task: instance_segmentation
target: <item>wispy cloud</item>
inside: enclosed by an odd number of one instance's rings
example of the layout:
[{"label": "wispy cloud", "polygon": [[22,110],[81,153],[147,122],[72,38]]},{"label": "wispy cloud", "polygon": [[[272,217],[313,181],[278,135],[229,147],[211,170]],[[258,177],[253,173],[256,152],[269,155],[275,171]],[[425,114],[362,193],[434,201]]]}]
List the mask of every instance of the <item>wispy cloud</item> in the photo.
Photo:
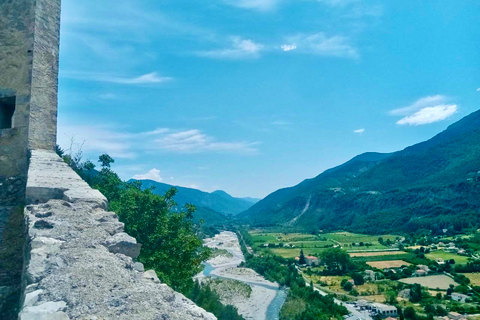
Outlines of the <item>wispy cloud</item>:
[{"label": "wispy cloud", "polygon": [[102,73],[86,72],[70,72],[66,71],[61,73],[61,77],[71,79],[86,81],[103,82],[119,84],[130,85],[139,85],[156,84],[160,84],[171,80],[174,78],[161,76],[156,72],[154,72],[138,76],[122,76]]},{"label": "wispy cloud", "polygon": [[144,174],[138,174],[133,176],[132,178],[138,180],[152,180],[158,182],[160,182],[164,179],[161,177],[160,170],[154,168]]},{"label": "wispy cloud", "polygon": [[354,3],[358,2],[358,0],[315,0],[317,1],[324,4],[331,6],[345,6]]},{"label": "wispy cloud", "polygon": [[140,134],[147,135],[156,135],[166,133],[170,131],[170,129],[166,128],[158,128],[156,129],[151,131],[143,132]]},{"label": "wispy cloud", "polygon": [[276,7],[282,0],[223,0],[223,2],[228,4],[234,6],[247,9],[252,9],[260,11],[267,11],[272,9]]},{"label": "wispy cloud", "polygon": [[403,118],[397,121],[397,125],[406,125],[415,126],[427,124],[445,120],[457,112],[458,108],[457,104],[447,104],[448,97],[441,95],[437,95],[433,96],[428,96],[419,99],[412,104],[406,107],[395,109],[389,112],[391,115],[404,116]]},{"label": "wispy cloud", "polygon": [[448,98],[446,96],[442,95],[436,95],[432,96],[422,97],[410,105],[405,107],[400,108],[390,111],[390,114],[402,116],[409,115],[423,108],[433,106],[437,104],[441,104],[446,102]]},{"label": "wispy cloud", "polygon": [[365,131],[365,129],[363,128],[355,130],[354,129],[354,133],[361,134],[363,134]]},{"label": "wispy cloud", "polygon": [[168,128],[158,128],[154,130],[143,132],[131,132],[126,128],[121,126],[108,124],[91,124],[73,125],[70,123],[60,122],[58,139],[60,145],[64,148],[70,148],[72,136],[75,139],[73,149],[81,149],[87,153],[96,154],[107,153],[116,158],[136,158],[145,153],[165,152],[194,154],[195,153],[226,153],[248,155],[252,155],[258,153],[258,142],[233,141],[223,141],[213,136],[207,134],[198,129],[183,130],[179,130]]},{"label": "wispy cloud", "polygon": [[239,37],[233,37],[229,39],[230,46],[226,48],[217,49],[213,50],[201,51],[197,52],[197,55],[204,57],[219,59],[235,60],[238,59],[251,59],[258,58],[264,46],[261,44],[256,43],[252,40],[248,39],[243,39]]},{"label": "wispy cloud", "polygon": [[114,126],[108,125],[100,125],[96,124],[90,125],[74,125],[67,123],[59,122],[58,133],[58,144],[67,150],[71,148],[73,153],[80,151],[87,153],[94,153],[98,154],[107,153],[115,158],[135,158],[137,154],[133,151],[132,144],[133,135],[125,132]]},{"label": "wispy cloud", "polygon": [[281,49],[286,52],[291,51],[297,49],[297,48],[296,44],[290,44],[292,45],[287,44],[283,44],[282,46],[281,44]]},{"label": "wispy cloud", "polygon": [[296,52],[302,53],[313,54],[323,56],[343,57],[344,58],[358,59],[360,56],[357,49],[351,44],[348,38],[340,35],[328,36],[322,32],[312,34],[299,34],[285,38],[288,43],[295,43]]},{"label": "wispy cloud", "polygon": [[215,138],[204,133],[197,129],[190,129],[192,130],[179,131],[162,135],[162,136],[155,140],[155,147],[168,152],[181,153],[201,153],[208,152],[229,153],[252,154],[256,154],[258,151],[257,147],[258,143],[238,142],[229,142],[219,141]]},{"label": "wispy cloud", "polygon": [[479,88],[475,91],[480,92],[480,88]]}]

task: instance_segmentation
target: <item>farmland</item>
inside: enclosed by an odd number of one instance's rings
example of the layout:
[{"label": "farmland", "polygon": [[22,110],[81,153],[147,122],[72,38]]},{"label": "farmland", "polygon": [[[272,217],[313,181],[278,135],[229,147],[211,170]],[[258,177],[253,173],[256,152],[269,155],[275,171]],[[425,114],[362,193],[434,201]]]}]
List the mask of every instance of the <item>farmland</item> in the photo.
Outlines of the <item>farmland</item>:
[{"label": "farmland", "polygon": [[452,253],[440,250],[426,254],[426,257],[431,260],[436,260],[434,259],[440,258],[444,260],[447,260],[454,259],[456,264],[466,264],[468,261],[468,257],[464,256],[462,256]]},{"label": "farmland", "polygon": [[436,289],[447,290],[450,285],[458,286],[458,284],[451,278],[445,275],[432,275],[434,276],[415,277],[398,280],[401,282],[409,284],[413,284],[416,283],[428,288],[432,289]]},{"label": "farmland", "polygon": [[476,286],[480,286],[480,273],[465,273],[464,275],[468,277],[470,280],[472,285]]},{"label": "farmland", "polygon": [[393,260],[387,261],[389,260],[385,261],[371,261],[367,262],[368,265],[374,268],[380,269],[391,268],[399,268],[403,266],[408,266],[411,264],[410,263],[400,260]]},{"label": "farmland", "polygon": [[[327,248],[335,246],[340,246],[356,257],[371,256],[393,255],[397,256],[403,253],[398,251],[388,252],[390,251],[382,251],[390,248],[378,242],[379,236],[364,235],[346,232],[339,232],[322,234],[316,235],[300,233],[284,233],[264,232],[259,230],[250,232],[253,242],[253,249],[259,251],[267,251],[285,258],[292,258],[298,256],[301,248],[306,255],[319,255]],[[392,235],[381,236],[384,241],[389,241],[393,242],[399,237]],[[368,253],[362,251],[376,250],[380,252]]]}]

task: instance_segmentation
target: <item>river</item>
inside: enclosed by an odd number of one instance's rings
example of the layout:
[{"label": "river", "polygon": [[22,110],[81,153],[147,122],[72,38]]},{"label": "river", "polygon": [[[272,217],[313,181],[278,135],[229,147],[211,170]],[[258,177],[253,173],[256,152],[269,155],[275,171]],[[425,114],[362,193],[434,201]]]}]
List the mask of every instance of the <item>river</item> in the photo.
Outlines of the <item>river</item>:
[{"label": "river", "polygon": [[239,244],[236,233],[224,231],[214,237],[205,240],[205,245],[212,248],[223,249],[227,251],[232,255],[228,257],[223,256],[212,259],[204,263],[205,267],[203,273],[197,276],[198,278],[205,277],[232,279],[237,280],[249,285],[252,289],[252,293],[250,298],[241,302],[234,303],[241,315],[248,320],[278,320],[281,307],[285,301],[287,294],[286,289],[278,287],[278,284],[268,281],[251,269],[239,268],[238,265],[245,260]]}]

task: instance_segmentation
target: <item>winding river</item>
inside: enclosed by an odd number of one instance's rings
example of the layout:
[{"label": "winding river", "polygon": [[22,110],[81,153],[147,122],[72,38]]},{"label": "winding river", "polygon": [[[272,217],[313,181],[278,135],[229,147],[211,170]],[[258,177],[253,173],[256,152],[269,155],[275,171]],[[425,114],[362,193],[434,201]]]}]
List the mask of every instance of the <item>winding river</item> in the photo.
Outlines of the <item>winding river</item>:
[{"label": "winding river", "polygon": [[[284,288],[279,288],[277,284],[268,281],[250,269],[238,268],[238,266],[244,259],[243,253],[241,252],[237,237],[235,233],[225,231],[213,238],[205,239],[206,245],[210,247],[227,250],[232,256],[221,259],[214,259],[204,263],[205,267],[202,276],[216,278],[232,279],[240,281],[251,286],[253,291],[265,293],[258,299],[250,299],[244,302],[253,304],[239,307],[239,312],[242,313],[242,309],[254,309],[259,311],[252,314],[241,314],[248,320],[278,320],[281,307],[286,299],[287,293]],[[245,270],[249,270],[247,274],[241,272]]]}]

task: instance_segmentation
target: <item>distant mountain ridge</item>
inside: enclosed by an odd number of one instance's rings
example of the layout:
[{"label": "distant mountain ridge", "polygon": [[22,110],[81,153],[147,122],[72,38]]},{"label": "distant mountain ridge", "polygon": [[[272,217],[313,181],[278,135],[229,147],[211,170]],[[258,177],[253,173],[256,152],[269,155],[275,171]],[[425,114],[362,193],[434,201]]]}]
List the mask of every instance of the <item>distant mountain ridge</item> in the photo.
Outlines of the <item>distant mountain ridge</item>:
[{"label": "distant mountain ridge", "polygon": [[198,209],[202,208],[207,209],[201,211],[213,211],[225,215],[235,215],[250,208],[253,204],[253,202],[242,198],[236,198],[221,190],[218,190],[210,193],[195,189],[171,185],[151,180],[139,180],[142,184],[142,188],[147,188],[154,187],[153,193],[163,195],[167,191],[173,187],[175,187],[178,191],[174,199],[179,206],[183,206],[187,203],[195,205]]},{"label": "distant mountain ridge", "polygon": [[480,224],[480,110],[455,123],[431,139],[391,154],[367,153],[360,155],[341,165],[326,171],[314,178],[308,179],[293,187],[277,190],[238,216],[244,220],[259,226],[278,225],[295,226],[307,229],[345,229],[364,232],[377,233],[425,228],[436,230],[451,227],[459,228]]}]

